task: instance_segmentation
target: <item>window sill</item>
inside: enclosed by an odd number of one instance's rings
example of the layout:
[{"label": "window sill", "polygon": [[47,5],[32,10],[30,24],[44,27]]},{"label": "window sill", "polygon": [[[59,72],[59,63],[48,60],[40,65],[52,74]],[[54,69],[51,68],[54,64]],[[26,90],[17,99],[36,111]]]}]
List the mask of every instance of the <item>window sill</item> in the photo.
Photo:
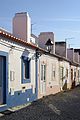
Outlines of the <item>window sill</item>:
[{"label": "window sill", "polygon": [[23,79],[22,82],[22,84],[31,83],[31,80],[29,79]]}]

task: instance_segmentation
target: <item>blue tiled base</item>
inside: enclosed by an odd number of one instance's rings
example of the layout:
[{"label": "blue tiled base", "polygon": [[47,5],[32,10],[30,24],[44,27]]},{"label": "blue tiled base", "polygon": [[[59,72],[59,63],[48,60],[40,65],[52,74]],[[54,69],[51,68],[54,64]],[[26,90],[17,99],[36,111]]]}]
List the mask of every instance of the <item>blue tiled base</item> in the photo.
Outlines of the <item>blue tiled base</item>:
[{"label": "blue tiled base", "polygon": [[21,92],[23,91],[16,91],[14,94],[14,95],[9,94],[7,99],[7,103],[8,107],[13,107],[24,104],[29,103],[36,100],[37,99],[37,95],[32,93],[32,89],[28,89],[27,91],[26,89],[24,93]]}]

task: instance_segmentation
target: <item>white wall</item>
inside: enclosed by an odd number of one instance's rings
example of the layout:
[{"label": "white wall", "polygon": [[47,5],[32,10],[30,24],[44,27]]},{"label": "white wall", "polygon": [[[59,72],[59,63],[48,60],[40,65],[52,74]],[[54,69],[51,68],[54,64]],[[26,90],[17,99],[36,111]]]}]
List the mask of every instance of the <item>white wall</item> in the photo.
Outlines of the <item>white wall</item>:
[{"label": "white wall", "polygon": [[[12,42],[6,41],[2,39],[0,39],[0,51],[3,51],[8,53],[8,92],[11,92],[11,90],[13,95],[15,90],[16,91],[22,90],[22,87],[25,87],[25,89],[29,89],[32,88],[34,93],[35,85],[35,59],[33,60],[31,60],[30,68],[31,82],[32,83],[28,83],[22,84],[21,81],[22,81],[21,74],[22,74],[21,71],[21,57],[24,51],[25,51],[25,47],[21,46],[18,44],[16,44]],[[35,53],[35,51],[28,48],[26,48],[30,53],[29,55],[31,59],[32,57]],[[14,81],[13,78],[11,76],[11,72],[13,72],[14,76]],[[11,46],[15,46],[13,47],[11,49]]]},{"label": "white wall", "polygon": [[[70,85],[71,85],[71,79],[70,79],[70,63],[66,61],[63,60],[62,61],[59,61],[59,69],[60,67],[63,67],[63,81],[62,81],[62,79],[60,78],[60,87],[63,87],[62,85],[64,85],[65,84],[65,80],[67,80],[67,84],[69,85],[67,87],[70,88]],[[68,78],[66,77],[66,69],[68,69]],[[63,83],[62,83],[63,82]],[[62,89],[62,88],[61,89]]]},{"label": "white wall", "polygon": [[[47,55],[44,55],[44,54],[40,57],[39,61],[39,65],[38,76],[38,86],[39,84],[38,89],[38,97],[41,97],[45,95],[54,94],[60,91],[59,80],[59,65],[58,58]],[[46,89],[45,93],[42,93],[41,90],[41,86],[42,82],[41,77],[41,65],[44,64],[46,65]],[[53,80],[52,78],[52,64],[54,66],[55,72],[55,76]],[[43,87],[45,87],[44,85]]]}]

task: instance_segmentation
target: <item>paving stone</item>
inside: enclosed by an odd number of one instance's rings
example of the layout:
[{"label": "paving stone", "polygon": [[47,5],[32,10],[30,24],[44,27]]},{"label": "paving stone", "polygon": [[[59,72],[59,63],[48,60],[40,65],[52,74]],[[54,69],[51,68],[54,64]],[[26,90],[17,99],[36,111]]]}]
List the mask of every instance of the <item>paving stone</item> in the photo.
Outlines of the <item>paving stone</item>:
[{"label": "paving stone", "polygon": [[80,86],[76,87],[76,88],[69,91],[58,93],[54,95],[50,95],[38,100],[34,102],[28,106],[22,108],[14,112],[6,111],[3,113],[1,113],[0,120],[19,120],[17,119],[22,120],[80,120]]}]

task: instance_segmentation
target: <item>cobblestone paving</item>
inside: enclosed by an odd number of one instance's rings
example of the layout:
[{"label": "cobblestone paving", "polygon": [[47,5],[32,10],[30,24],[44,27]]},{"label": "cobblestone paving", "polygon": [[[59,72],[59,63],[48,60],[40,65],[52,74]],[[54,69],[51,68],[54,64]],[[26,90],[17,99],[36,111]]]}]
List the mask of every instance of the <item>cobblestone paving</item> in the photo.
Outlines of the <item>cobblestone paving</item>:
[{"label": "cobblestone paving", "polygon": [[50,95],[43,98],[34,102],[30,105],[17,111],[9,113],[5,113],[3,117],[3,112],[2,115],[0,118],[0,120],[80,120],[80,86],[79,86],[77,87],[76,88],[66,92],[62,92],[55,95]]}]

